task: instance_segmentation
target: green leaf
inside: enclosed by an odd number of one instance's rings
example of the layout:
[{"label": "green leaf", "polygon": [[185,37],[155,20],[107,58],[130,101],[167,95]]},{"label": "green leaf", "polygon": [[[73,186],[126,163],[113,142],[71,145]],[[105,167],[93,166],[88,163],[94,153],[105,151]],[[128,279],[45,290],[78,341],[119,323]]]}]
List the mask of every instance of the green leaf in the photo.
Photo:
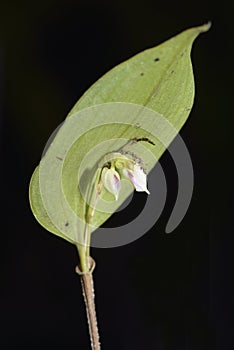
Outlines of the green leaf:
[{"label": "green leaf", "polygon": [[[200,33],[209,30],[209,24],[187,30],[154,48],[146,50],[114,68],[95,83],[79,100],[73,108],[53,140],[32,177],[29,190],[31,208],[38,222],[49,231],[73,243],[84,244],[85,218],[89,196],[89,188],[93,186],[96,172],[104,156],[110,152],[115,152],[123,148],[127,152],[136,154],[143,160],[148,172],[153,168],[165,149],[172,141],[185,122],[193,105],[194,95],[194,82],[190,54],[193,42]],[[101,225],[126,199],[133,190],[131,183],[124,180],[118,201],[114,201],[111,195],[105,192],[99,202],[92,223],[92,231]],[[146,142],[133,142],[129,140],[142,137],[150,139],[154,144]]]}]

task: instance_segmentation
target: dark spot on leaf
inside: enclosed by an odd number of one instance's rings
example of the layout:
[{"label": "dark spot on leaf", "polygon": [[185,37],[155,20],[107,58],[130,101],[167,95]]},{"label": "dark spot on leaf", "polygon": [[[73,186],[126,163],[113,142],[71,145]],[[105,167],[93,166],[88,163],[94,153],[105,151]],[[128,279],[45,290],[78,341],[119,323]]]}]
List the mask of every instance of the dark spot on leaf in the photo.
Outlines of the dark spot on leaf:
[{"label": "dark spot on leaf", "polygon": [[139,75],[144,76],[144,73],[143,72]]},{"label": "dark spot on leaf", "polygon": [[64,160],[60,157],[56,156],[57,159],[61,161]]},{"label": "dark spot on leaf", "polygon": [[158,62],[160,59],[158,57],[153,60],[156,62]]},{"label": "dark spot on leaf", "polygon": [[137,122],[134,126],[136,127],[134,128],[140,128],[141,127],[140,123]]},{"label": "dark spot on leaf", "polygon": [[143,137],[141,138],[136,138],[132,139],[133,141],[138,142],[143,142],[141,141],[147,142],[153,145],[155,145],[155,143],[148,138],[147,137]]},{"label": "dark spot on leaf", "polygon": [[65,227],[68,227],[69,226],[69,222],[66,222],[65,225]]},{"label": "dark spot on leaf", "polygon": [[174,70],[172,70],[171,73],[172,75],[174,72]]}]

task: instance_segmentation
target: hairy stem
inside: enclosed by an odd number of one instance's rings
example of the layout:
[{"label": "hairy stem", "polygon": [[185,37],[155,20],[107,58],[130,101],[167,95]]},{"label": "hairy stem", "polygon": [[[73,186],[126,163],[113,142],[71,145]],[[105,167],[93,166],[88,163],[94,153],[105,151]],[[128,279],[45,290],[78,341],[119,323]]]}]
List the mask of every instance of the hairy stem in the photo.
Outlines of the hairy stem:
[{"label": "hairy stem", "polygon": [[101,169],[98,169],[96,174],[95,181],[94,185],[91,186],[90,193],[90,201],[88,201],[89,205],[87,206],[85,230],[84,231],[84,244],[82,245],[78,244],[77,246],[80,259],[80,266],[76,266],[76,272],[80,275],[82,287],[83,295],[85,303],[91,344],[91,350],[100,350],[99,336],[98,329],[95,306],[94,295],[93,275],[92,274],[95,267],[95,262],[90,256],[91,224],[93,217],[95,213],[96,207],[102,187],[102,184],[100,178],[101,173]]},{"label": "hairy stem", "polygon": [[93,276],[92,274],[95,267],[95,262],[90,256],[90,268],[88,272],[82,272],[77,265],[76,270],[76,272],[80,275],[81,279],[82,289],[85,303],[88,322],[89,330],[91,345],[91,349],[94,350],[100,350],[99,335],[97,321],[96,312],[95,308],[94,293]]}]

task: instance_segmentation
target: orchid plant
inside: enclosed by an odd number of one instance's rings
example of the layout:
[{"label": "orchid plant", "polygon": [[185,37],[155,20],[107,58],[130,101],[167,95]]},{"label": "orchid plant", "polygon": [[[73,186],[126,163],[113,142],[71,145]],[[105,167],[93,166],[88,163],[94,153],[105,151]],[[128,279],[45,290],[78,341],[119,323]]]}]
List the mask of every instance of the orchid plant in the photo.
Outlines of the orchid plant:
[{"label": "orchid plant", "polygon": [[147,175],[153,168],[164,151],[176,136],[188,117],[194,101],[194,82],[190,54],[192,43],[199,34],[208,30],[211,24],[201,26],[189,29],[156,47],[143,52],[114,68],[100,79],[81,97],[73,108],[49,145],[31,179],[29,193],[31,209],[39,223],[49,231],[75,245],[79,255],[79,263],[75,270],[81,278],[87,313],[92,350],[99,350],[100,346],[94,300],[93,273],[95,263],[89,254],[92,243],[92,233],[100,227],[121,205],[133,191],[150,193],[147,187]]}]

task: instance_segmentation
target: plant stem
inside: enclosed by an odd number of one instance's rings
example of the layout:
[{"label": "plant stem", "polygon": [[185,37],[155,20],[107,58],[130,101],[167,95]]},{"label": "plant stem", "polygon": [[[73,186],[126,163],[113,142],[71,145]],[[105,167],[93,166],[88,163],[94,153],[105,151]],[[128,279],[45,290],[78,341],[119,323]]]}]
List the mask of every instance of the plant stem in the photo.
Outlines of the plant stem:
[{"label": "plant stem", "polygon": [[94,184],[91,188],[90,199],[90,203],[87,208],[86,217],[86,221],[84,233],[84,245],[78,244],[77,243],[77,247],[80,259],[80,266],[76,266],[76,272],[80,275],[82,288],[86,309],[87,318],[88,322],[91,345],[91,350],[100,350],[99,336],[95,306],[94,295],[93,275],[92,274],[95,267],[95,262],[90,256],[91,224],[102,187],[102,184],[100,180],[101,170],[102,169],[98,169],[96,175]]},{"label": "plant stem", "polygon": [[95,308],[94,293],[93,276],[92,274],[95,267],[95,262],[90,256],[90,264],[89,262],[90,267],[88,272],[82,272],[77,265],[76,270],[76,272],[80,275],[81,279],[82,289],[85,303],[88,322],[89,330],[91,345],[91,349],[94,350],[100,350],[99,336],[98,329],[96,314]]}]

